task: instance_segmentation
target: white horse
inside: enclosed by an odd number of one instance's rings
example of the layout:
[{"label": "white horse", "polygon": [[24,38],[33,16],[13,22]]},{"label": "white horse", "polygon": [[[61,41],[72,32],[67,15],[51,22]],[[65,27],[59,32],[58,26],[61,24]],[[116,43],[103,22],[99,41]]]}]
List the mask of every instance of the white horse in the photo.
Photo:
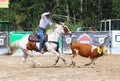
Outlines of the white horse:
[{"label": "white horse", "polygon": [[[57,57],[57,58],[54,65],[56,65],[58,62],[60,58],[66,65],[65,59],[62,58],[58,51],[56,51],[58,44],[58,40],[60,36],[62,33],[67,34],[71,34],[70,30],[69,29],[66,25],[62,24],[55,24],[54,27],[55,25],[55,29],[52,28],[52,29],[49,30],[48,35],[48,40],[49,41],[45,42],[46,50],[47,48],[48,52],[50,52],[56,55]],[[39,47],[39,42],[32,42],[28,41],[28,39],[29,35],[27,35],[22,38],[23,39],[18,40],[11,44],[11,50],[13,54],[19,47],[23,52],[24,53],[23,56],[24,61],[22,62],[26,62],[27,57],[29,56],[31,61],[35,64],[40,65],[39,61],[38,63],[34,58],[33,60],[33,55],[32,51],[35,49],[38,49]],[[54,32],[50,33],[51,30],[52,30]],[[26,44],[27,46],[28,44],[28,48],[27,48]],[[30,50],[28,49],[29,48],[30,48]]]}]

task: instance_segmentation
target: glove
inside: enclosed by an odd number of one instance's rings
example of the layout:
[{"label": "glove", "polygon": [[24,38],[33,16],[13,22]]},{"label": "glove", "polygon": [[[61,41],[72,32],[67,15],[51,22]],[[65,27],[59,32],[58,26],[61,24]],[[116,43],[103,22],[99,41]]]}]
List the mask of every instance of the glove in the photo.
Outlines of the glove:
[{"label": "glove", "polygon": [[52,24],[54,23],[49,23],[50,26],[54,25]]}]

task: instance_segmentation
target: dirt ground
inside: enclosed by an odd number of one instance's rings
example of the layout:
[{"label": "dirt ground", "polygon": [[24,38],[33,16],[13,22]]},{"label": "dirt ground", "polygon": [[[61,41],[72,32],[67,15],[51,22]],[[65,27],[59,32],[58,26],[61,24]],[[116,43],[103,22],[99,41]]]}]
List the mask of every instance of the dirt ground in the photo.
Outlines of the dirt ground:
[{"label": "dirt ground", "polygon": [[84,64],[88,63],[90,60],[87,58],[85,58],[78,56],[75,58],[76,64],[77,65],[73,68],[69,67],[69,65],[71,61],[70,55],[64,55],[63,57],[66,59],[67,65],[64,65],[62,61],[60,60],[56,67],[57,68],[53,67],[53,64],[56,58],[54,55],[41,55],[33,57],[41,63],[41,66],[39,67],[37,66],[33,68],[33,63],[29,60],[28,59],[26,63],[23,63],[22,56],[13,56],[1,55],[0,58],[0,81],[120,81],[120,55],[112,55],[101,57],[100,58],[96,60],[96,64],[94,67],[93,65],[85,67]]}]

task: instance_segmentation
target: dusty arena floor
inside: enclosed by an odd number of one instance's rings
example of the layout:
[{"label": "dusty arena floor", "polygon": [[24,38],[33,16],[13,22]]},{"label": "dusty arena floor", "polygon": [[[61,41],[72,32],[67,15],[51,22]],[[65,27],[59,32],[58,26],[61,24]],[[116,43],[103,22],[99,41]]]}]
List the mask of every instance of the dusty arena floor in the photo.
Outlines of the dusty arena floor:
[{"label": "dusty arena floor", "polygon": [[89,62],[90,60],[86,58],[84,58],[79,56],[75,58],[76,62],[76,66],[73,68],[69,67],[70,61],[71,63],[70,55],[65,55],[63,56],[66,60],[68,64],[65,66],[61,60],[59,62],[56,67],[56,68],[52,66],[54,62],[56,57],[53,55],[45,55],[35,56],[36,60],[38,60],[41,64],[41,66],[40,67],[36,66],[37,67],[33,68],[33,63],[30,61],[28,59],[26,63],[23,63],[22,56],[8,56],[6,55],[2,56],[1,54],[0,59],[0,81],[120,81],[120,55],[112,55],[101,57],[100,58],[96,60],[96,64],[94,67],[93,65],[85,67],[84,64]]}]

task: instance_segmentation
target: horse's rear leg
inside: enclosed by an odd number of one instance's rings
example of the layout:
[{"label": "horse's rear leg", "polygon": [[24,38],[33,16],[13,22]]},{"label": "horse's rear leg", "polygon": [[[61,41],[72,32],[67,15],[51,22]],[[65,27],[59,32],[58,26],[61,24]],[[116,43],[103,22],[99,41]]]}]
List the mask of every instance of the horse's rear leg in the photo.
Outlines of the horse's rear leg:
[{"label": "horse's rear leg", "polygon": [[30,56],[29,60],[30,58],[30,61],[34,62],[33,63],[33,67],[36,67],[37,64],[38,67],[42,65],[37,61],[34,59],[32,59],[34,58]]},{"label": "horse's rear leg", "polygon": [[34,63],[33,66],[34,68],[37,64],[37,66],[41,66],[41,65],[34,57],[32,52],[32,50],[30,54],[29,52],[29,56],[30,58],[28,59]]},{"label": "horse's rear leg", "polygon": [[25,50],[22,49],[23,53],[23,57],[22,60],[23,58],[23,63],[25,63],[27,59],[28,55],[25,51]]},{"label": "horse's rear leg", "polygon": [[24,54],[23,57],[24,61],[22,62],[26,62],[26,61],[29,55],[29,60],[33,62],[33,64],[34,62],[33,67],[35,67],[37,63],[38,66],[40,66],[40,63],[33,58],[33,54],[32,51],[28,50],[22,50]]}]

